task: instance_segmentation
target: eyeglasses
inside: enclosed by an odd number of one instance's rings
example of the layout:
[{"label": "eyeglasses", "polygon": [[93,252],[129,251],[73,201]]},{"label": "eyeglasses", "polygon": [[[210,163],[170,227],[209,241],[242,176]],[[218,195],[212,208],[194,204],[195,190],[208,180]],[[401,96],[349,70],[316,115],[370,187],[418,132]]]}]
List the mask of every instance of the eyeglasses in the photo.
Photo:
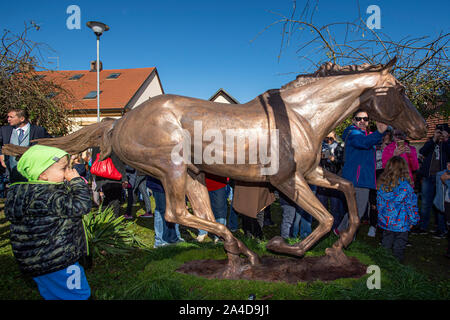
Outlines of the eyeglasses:
[{"label": "eyeglasses", "polygon": [[367,117],[357,117],[353,118],[358,122],[361,121],[365,121],[365,122],[369,121],[369,118]]}]

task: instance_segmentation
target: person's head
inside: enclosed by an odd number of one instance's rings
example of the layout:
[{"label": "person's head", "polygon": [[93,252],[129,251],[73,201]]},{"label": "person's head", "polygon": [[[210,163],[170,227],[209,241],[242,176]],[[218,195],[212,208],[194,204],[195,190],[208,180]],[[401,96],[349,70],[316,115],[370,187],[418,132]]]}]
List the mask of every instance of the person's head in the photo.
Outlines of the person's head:
[{"label": "person's head", "polygon": [[336,136],[334,131],[330,132],[324,140],[327,144],[331,144],[336,141]]},{"label": "person's head", "polygon": [[449,128],[448,124],[438,124],[435,129],[435,133],[438,137],[439,138],[438,140],[439,142],[443,142],[448,140]]},{"label": "person's head", "polygon": [[53,164],[40,174],[38,180],[59,183],[64,181],[65,173],[67,168],[69,164],[68,157],[63,157]]},{"label": "person's head", "polygon": [[395,129],[393,133],[394,141],[397,143],[406,141],[406,135],[403,131],[396,129]]},{"label": "person's head", "polygon": [[353,114],[352,123],[359,128],[363,130],[366,130],[369,124],[369,118],[367,112],[360,109]]},{"label": "person's head", "polygon": [[382,188],[385,192],[391,192],[394,188],[398,186],[400,180],[408,181],[412,186],[412,184],[409,172],[408,165],[405,160],[405,159],[399,156],[395,156],[390,158],[387,163],[385,168],[379,179],[378,184],[378,188]]},{"label": "person's head", "polygon": [[7,114],[7,118],[8,124],[12,126],[19,127],[26,125],[28,121],[28,114],[26,110],[18,109],[10,109]]},{"label": "person's head", "polygon": [[69,156],[67,152],[57,148],[40,145],[34,145],[27,150],[21,157],[18,162],[17,167],[18,172],[29,181],[46,181],[54,183],[59,183],[64,182],[65,172],[69,164]]},{"label": "person's head", "polygon": [[449,132],[447,131],[442,131],[442,140],[445,142],[447,142],[449,137]]},{"label": "person's head", "polygon": [[384,134],[382,139],[382,143],[386,145],[390,144],[392,142],[394,138],[393,137],[393,131],[391,130],[386,130]]}]

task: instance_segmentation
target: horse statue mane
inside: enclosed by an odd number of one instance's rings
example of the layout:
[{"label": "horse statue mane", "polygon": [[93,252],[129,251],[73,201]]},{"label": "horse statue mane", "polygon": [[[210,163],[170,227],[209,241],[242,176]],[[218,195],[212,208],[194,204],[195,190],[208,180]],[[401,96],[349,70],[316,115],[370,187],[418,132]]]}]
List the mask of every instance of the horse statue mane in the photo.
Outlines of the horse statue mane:
[{"label": "horse statue mane", "polygon": [[373,65],[368,63],[364,63],[359,65],[350,65],[342,66],[329,62],[322,64],[316,72],[309,74],[301,74],[296,77],[296,79],[284,85],[279,89],[283,91],[289,89],[295,88],[309,84],[321,79],[322,78],[331,76],[346,75],[356,74],[368,72],[378,72],[385,68],[386,66],[382,64]]}]

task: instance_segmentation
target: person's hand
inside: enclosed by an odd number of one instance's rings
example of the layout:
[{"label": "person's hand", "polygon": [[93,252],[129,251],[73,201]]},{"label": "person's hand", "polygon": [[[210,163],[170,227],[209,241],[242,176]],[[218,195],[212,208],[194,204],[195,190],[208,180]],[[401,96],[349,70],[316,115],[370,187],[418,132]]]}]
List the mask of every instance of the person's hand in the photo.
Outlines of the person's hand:
[{"label": "person's hand", "polygon": [[411,152],[411,148],[407,145],[402,146],[404,147],[404,152],[410,154]]},{"label": "person's hand", "polygon": [[396,147],[396,149],[395,149],[393,154],[394,156],[398,156],[402,154],[403,152],[401,148],[400,147]]},{"label": "person's hand", "polygon": [[387,130],[388,126],[388,125],[377,121],[376,123],[377,129],[380,133],[384,133]]},{"label": "person's hand", "polygon": [[80,177],[79,173],[74,169],[70,169],[68,166],[65,171],[65,180],[70,181],[75,178]]},{"label": "person's hand", "polygon": [[440,177],[442,178],[440,178],[443,183],[445,183],[446,180],[450,179],[450,174],[447,172],[446,172]]},{"label": "person's hand", "polygon": [[124,181],[123,183],[122,181],[122,187],[123,189],[127,189],[128,187],[128,181]]},{"label": "person's hand", "polygon": [[0,155],[0,160],[1,164],[5,169],[6,167],[6,165],[4,161],[4,155]]}]

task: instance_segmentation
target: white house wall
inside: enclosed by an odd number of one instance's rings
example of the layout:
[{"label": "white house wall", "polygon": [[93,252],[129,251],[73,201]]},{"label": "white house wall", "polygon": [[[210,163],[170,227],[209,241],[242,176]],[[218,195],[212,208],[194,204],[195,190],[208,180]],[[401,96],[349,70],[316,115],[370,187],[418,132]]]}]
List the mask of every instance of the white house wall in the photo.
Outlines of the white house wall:
[{"label": "white house wall", "polygon": [[213,101],[213,102],[226,103],[230,104],[230,101],[226,99],[226,98],[221,95],[217,96]]},{"label": "white house wall", "polygon": [[156,74],[156,72],[153,72],[153,73],[148,80],[147,80],[149,84],[146,86],[142,93],[134,104],[131,108],[132,109],[152,97],[162,94],[163,92],[159,82],[159,80]]}]

